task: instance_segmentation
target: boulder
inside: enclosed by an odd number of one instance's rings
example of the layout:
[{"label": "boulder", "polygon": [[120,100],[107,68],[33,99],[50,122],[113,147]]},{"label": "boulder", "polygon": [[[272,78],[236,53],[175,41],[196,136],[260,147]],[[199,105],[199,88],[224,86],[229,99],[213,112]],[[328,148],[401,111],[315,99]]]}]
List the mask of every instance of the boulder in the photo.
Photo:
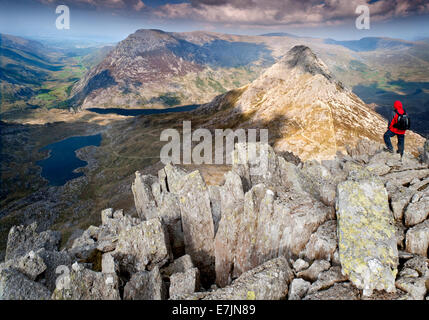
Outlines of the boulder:
[{"label": "boulder", "polygon": [[170,299],[175,299],[176,297],[180,297],[187,294],[191,294],[198,291],[200,287],[199,272],[198,268],[187,269],[185,272],[174,273],[170,278],[170,284],[169,291]]},{"label": "boulder", "polygon": [[12,259],[5,262],[3,268],[12,268],[27,276],[30,280],[34,280],[47,269],[47,267],[42,258],[38,254],[33,251],[31,251],[25,255],[18,258]]},{"label": "boulder", "polygon": [[297,273],[297,277],[302,278],[311,282],[315,281],[322,272],[328,270],[331,266],[329,262],[325,260],[317,260],[312,263],[312,264],[308,269],[301,271]]},{"label": "boulder", "polygon": [[402,276],[404,277],[399,277],[399,278],[396,282],[396,286],[403,291],[407,292],[409,296],[409,299],[416,300],[424,300],[427,291],[426,284],[427,278],[422,277]]},{"label": "boulder", "polygon": [[138,171],[134,174],[136,176],[131,188],[134,198],[135,206],[138,214],[141,219],[144,220],[152,219],[157,217],[157,208],[155,198],[152,192],[152,185],[157,182],[157,178],[151,175],[143,175]]},{"label": "boulder", "polygon": [[316,281],[311,284],[311,286],[308,291],[308,294],[312,294],[322,290],[324,290],[331,287],[332,286],[337,283],[344,282],[348,280],[348,278],[342,274],[341,269],[342,268],[338,266],[334,266],[330,268],[330,269],[319,274]]},{"label": "boulder", "polygon": [[419,277],[428,277],[429,279],[429,261],[427,258],[420,256],[416,256],[404,262],[404,268],[408,268],[416,271],[417,272]]},{"label": "boulder", "polygon": [[139,271],[151,270],[156,266],[162,267],[171,257],[168,236],[159,218],[154,218],[143,222],[138,225],[130,227],[121,231],[119,235],[119,239],[115,250],[112,254],[115,259],[119,262],[120,268],[132,274]]},{"label": "boulder", "polygon": [[406,251],[426,257],[428,257],[429,237],[429,219],[409,229],[406,234]]},{"label": "boulder", "polygon": [[395,236],[394,220],[389,208],[387,192],[382,182],[368,171],[356,166],[350,168],[348,180],[339,184],[337,192],[337,211],[339,246],[339,253],[343,274],[347,275],[357,287],[364,290],[364,296],[371,296],[373,289],[395,292],[395,279],[397,272],[398,259],[397,240]]},{"label": "boulder", "polygon": [[218,289],[212,292],[197,293],[189,295],[182,296],[181,299],[186,299],[193,300],[197,299],[212,300],[278,300],[287,298],[289,284],[293,277],[293,273],[287,261],[283,256],[269,261],[257,267],[244,273],[238,278],[232,282],[232,284],[224,288]]},{"label": "boulder", "polygon": [[166,298],[166,291],[165,286],[162,280],[158,267],[156,267],[150,271],[140,271],[134,274],[124,287],[124,300],[161,300]]},{"label": "boulder", "polygon": [[418,192],[414,194],[409,204],[406,209],[405,214],[405,226],[413,226],[418,224],[426,220],[429,215],[429,188],[422,192]]},{"label": "boulder", "polygon": [[302,259],[297,259],[293,264],[293,268],[295,272],[299,272],[306,269],[310,266],[309,263]]},{"label": "boulder", "polygon": [[325,290],[319,291],[305,296],[303,300],[360,300],[360,294],[359,290],[354,287],[349,281],[344,283],[337,283]]},{"label": "boulder", "polygon": [[294,278],[290,286],[288,296],[288,300],[301,300],[306,294],[311,285],[311,283],[300,278],[296,278],[295,280]]},{"label": "boulder", "polygon": [[12,268],[0,268],[0,300],[49,300],[51,296],[51,292],[47,288],[41,284],[33,281],[18,271]]},{"label": "boulder", "polygon": [[18,226],[13,226],[10,230],[8,236],[5,259],[7,262],[7,260],[23,256],[31,251],[36,251],[39,249],[44,248],[47,250],[57,250],[59,245],[60,239],[61,237],[59,232],[52,231],[50,230],[41,232],[37,232],[37,225],[38,224],[34,223],[26,227],[22,225]]},{"label": "boulder", "polygon": [[161,269],[161,273],[166,276],[169,277],[174,274],[177,273],[181,273],[185,272],[190,269],[194,268],[194,265],[190,256],[189,255],[185,255],[175,260],[169,265]]},{"label": "boulder", "polygon": [[64,282],[57,286],[52,295],[52,300],[120,300],[118,285],[118,279],[116,274],[109,274],[93,271],[85,268],[77,263],[74,263],[68,274],[64,275]]}]

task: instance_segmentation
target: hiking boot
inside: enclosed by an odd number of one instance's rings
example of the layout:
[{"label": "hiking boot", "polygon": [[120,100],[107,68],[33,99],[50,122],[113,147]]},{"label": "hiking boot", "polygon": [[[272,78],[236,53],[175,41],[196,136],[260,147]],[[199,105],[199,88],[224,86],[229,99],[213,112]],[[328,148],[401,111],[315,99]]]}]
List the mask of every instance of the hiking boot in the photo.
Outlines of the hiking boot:
[{"label": "hiking boot", "polygon": [[393,154],[394,152],[394,150],[393,149],[385,148],[387,147],[383,148],[383,151],[385,151]]}]

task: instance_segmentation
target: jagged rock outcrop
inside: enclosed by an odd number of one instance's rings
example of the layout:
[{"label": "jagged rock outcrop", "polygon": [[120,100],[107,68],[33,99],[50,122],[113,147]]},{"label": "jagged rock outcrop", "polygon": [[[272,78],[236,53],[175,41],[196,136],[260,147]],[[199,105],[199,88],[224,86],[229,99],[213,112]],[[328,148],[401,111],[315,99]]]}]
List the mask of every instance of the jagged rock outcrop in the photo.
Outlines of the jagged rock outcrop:
[{"label": "jagged rock outcrop", "polygon": [[[139,219],[126,214],[121,210],[106,209],[101,212],[101,225],[88,227],[68,248],[58,251],[59,236],[54,232],[37,233],[35,225],[13,227],[9,235],[6,261],[0,265],[0,299],[277,299],[305,300],[320,299],[427,299],[429,272],[427,255],[429,242],[429,220],[425,214],[429,176],[428,167],[406,153],[403,158],[379,150],[366,141],[359,150],[349,149],[351,155],[340,155],[334,160],[293,164],[286,161],[268,146],[265,151],[269,158],[267,171],[256,177],[253,170],[259,164],[253,159],[235,161],[221,185],[207,186],[199,171],[189,173],[170,164],[158,172],[158,177],[139,176],[140,182],[149,180],[144,189],[155,206],[146,206],[137,197],[136,206],[142,205]],[[237,144],[237,150],[246,151],[248,146]],[[336,206],[332,206],[333,186],[335,191]],[[367,156],[362,152],[375,152]],[[155,215],[151,219],[146,211]],[[398,257],[402,261],[398,270]]]},{"label": "jagged rock outcrop", "polygon": [[389,209],[388,194],[381,180],[374,176],[367,170],[356,166],[349,174],[348,180],[338,185],[337,211],[338,227],[339,252],[343,273],[348,275],[350,279],[359,289],[363,289],[365,297],[371,295],[374,289],[394,292],[398,261],[398,253],[392,214]]},{"label": "jagged rock outcrop", "polygon": [[57,250],[60,240],[60,233],[48,230],[43,232],[37,232],[37,225],[38,224],[34,223],[28,226],[16,226],[12,227],[9,233],[8,237],[5,261],[24,255],[32,250],[36,251],[39,249],[44,248],[47,250]]},{"label": "jagged rock outcrop", "polygon": [[[230,283],[232,279],[270,259],[283,256],[297,255],[303,251],[313,232],[327,220],[334,218],[333,208],[326,205],[305,191],[299,180],[299,170],[295,165],[287,162],[281,157],[277,156],[271,147],[267,146],[264,151],[268,159],[266,171],[256,174],[254,168],[259,165],[250,158],[246,160],[247,145],[237,144],[234,153],[234,164],[231,172],[226,175],[225,185],[220,188],[221,198],[221,219],[215,241],[217,284],[222,287]],[[259,145],[255,145],[256,150],[261,150]]]}]

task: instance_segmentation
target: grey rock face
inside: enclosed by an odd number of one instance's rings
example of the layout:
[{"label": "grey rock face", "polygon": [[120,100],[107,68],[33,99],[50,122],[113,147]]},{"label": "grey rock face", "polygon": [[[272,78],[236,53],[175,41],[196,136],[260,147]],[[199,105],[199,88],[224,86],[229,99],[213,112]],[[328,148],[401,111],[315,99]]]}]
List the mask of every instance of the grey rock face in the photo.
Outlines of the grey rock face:
[{"label": "grey rock face", "polygon": [[210,185],[208,187],[210,200],[211,204],[212,212],[214,227],[215,234],[216,236],[218,230],[220,219],[221,221],[221,205],[220,190],[220,186],[216,186]]},{"label": "grey rock face", "polygon": [[210,203],[209,193],[206,184],[198,171],[195,171],[182,178],[181,188],[178,194],[179,198],[186,253],[190,255],[193,261],[201,271],[202,275],[210,278],[214,276],[214,227]]},{"label": "grey rock face", "polygon": [[158,206],[158,215],[161,220],[166,227],[170,241],[171,248],[174,256],[179,256],[183,255],[185,250],[184,237],[182,226],[181,214],[179,202],[178,198],[175,194],[169,193],[163,193],[159,195]]},{"label": "grey rock face", "polygon": [[212,292],[187,295],[180,298],[193,300],[196,299],[219,300],[273,300],[286,299],[288,292],[288,287],[293,277],[293,273],[286,259],[281,257],[266,262],[254,269],[244,273],[230,285],[224,288],[216,290]]},{"label": "grey rock face", "polygon": [[161,300],[166,298],[166,293],[164,285],[158,267],[156,267],[151,271],[142,271],[135,273],[127,283],[124,288],[124,300]]},{"label": "grey rock face", "polygon": [[316,232],[311,235],[310,239],[305,248],[304,254],[308,259],[313,260],[317,260],[322,259],[332,261],[334,253],[337,247],[337,221],[331,220],[326,222],[319,227]]},{"label": "grey rock face", "polygon": [[191,294],[199,290],[200,286],[199,271],[197,268],[193,268],[186,271],[173,274],[170,278],[170,286],[169,291],[170,299],[175,299],[175,297],[179,297],[187,294]]},{"label": "grey rock face", "polygon": [[373,289],[382,290],[393,293],[395,289],[394,282],[397,271],[398,259],[397,242],[393,220],[393,216],[389,209],[387,192],[382,182],[366,170],[356,167],[350,171],[348,180],[338,185],[337,212],[340,260],[344,272],[357,287],[364,290],[364,296],[371,296]]},{"label": "grey rock face", "polygon": [[406,251],[417,254],[422,255],[420,256],[428,257],[429,238],[429,220],[425,220],[425,221],[409,229],[406,234]]},{"label": "grey rock face", "polygon": [[52,295],[52,300],[119,300],[120,298],[118,286],[118,279],[116,274],[107,274],[99,272],[95,272],[75,263],[68,274],[64,283],[55,289]]},{"label": "grey rock face", "polygon": [[143,175],[138,171],[135,173],[136,177],[131,188],[134,196],[134,200],[136,208],[138,214],[141,219],[146,220],[157,217],[157,213],[156,204],[155,198],[152,192],[152,185],[157,182],[157,178],[153,176],[149,175]]},{"label": "grey rock face", "polygon": [[50,300],[51,292],[44,286],[39,283],[33,281],[28,278],[24,275],[18,271],[11,268],[0,268],[0,300]]},{"label": "grey rock face", "polygon": [[138,271],[144,271],[147,269],[151,270],[156,266],[163,266],[171,257],[168,235],[166,233],[160,219],[156,218],[145,221],[138,225],[130,227],[121,231],[119,235],[119,239],[115,250],[112,254],[119,263],[122,268],[132,274]]},{"label": "grey rock face", "polygon": [[422,155],[422,159],[424,163],[429,164],[429,138],[425,143],[423,149]]},{"label": "grey rock face", "polygon": [[165,167],[158,172],[158,177],[162,192],[169,192],[177,194],[181,191],[184,181],[182,178],[188,174],[187,172],[180,168],[172,165],[168,163]]},{"label": "grey rock face", "polygon": [[231,282],[231,276],[230,272],[232,271],[235,257],[235,253],[237,246],[238,234],[237,230],[240,224],[240,220],[243,215],[243,206],[244,194],[241,179],[236,173],[230,171],[225,176],[225,184],[220,188],[221,208],[221,218],[215,240],[216,282],[218,286],[223,287],[227,285]]},{"label": "grey rock face", "polygon": [[34,223],[28,226],[15,226],[10,229],[8,237],[5,260],[7,260],[22,256],[33,250],[33,251],[37,251],[39,249],[44,248],[47,250],[57,250],[60,240],[60,233],[48,230],[43,232],[36,232],[37,226],[38,224]]}]

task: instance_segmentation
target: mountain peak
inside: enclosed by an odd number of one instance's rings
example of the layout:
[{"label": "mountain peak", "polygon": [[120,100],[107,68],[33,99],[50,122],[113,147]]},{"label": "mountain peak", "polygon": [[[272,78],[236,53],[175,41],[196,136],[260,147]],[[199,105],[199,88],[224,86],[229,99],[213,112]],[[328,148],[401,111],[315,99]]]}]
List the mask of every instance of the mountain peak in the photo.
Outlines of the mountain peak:
[{"label": "mountain peak", "polygon": [[305,73],[309,73],[313,75],[320,74],[324,76],[328,79],[332,79],[332,76],[328,68],[313,52],[309,47],[302,45],[298,45],[291,48],[288,52],[279,62],[285,64],[290,68],[294,68],[299,69]]}]

